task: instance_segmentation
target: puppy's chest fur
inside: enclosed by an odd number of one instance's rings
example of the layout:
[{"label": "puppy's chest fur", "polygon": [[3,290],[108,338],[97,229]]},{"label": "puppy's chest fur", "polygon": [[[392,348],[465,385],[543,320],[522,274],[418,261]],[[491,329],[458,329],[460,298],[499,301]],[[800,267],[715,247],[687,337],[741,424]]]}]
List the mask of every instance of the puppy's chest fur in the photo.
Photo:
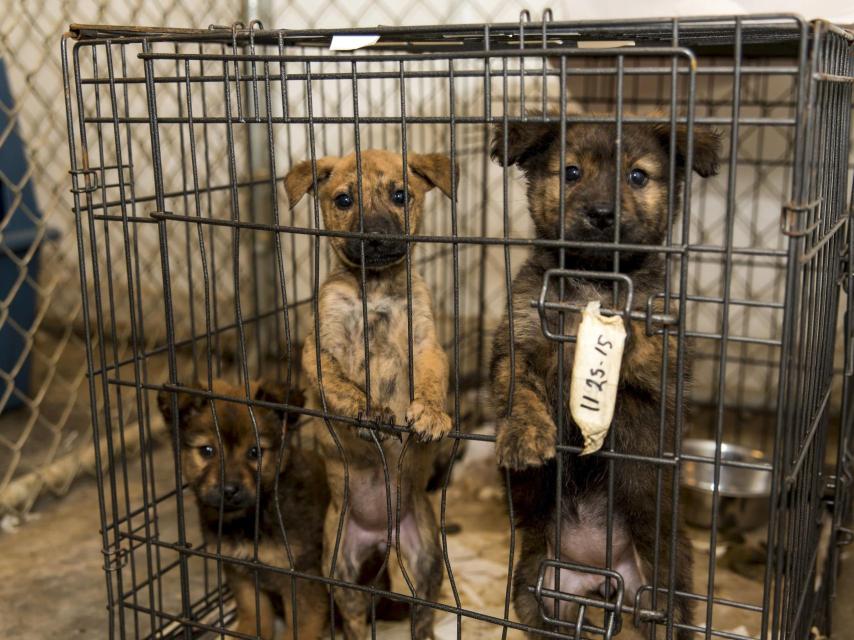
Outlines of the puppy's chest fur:
[{"label": "puppy's chest fur", "polygon": [[[565,404],[563,415],[569,420],[569,383],[574,365],[575,343],[564,342],[562,351],[563,357],[561,363],[559,343],[546,338],[543,332],[542,321],[537,310],[531,307],[531,300],[538,298],[546,269],[536,260],[531,260],[521,270],[513,286],[515,340],[539,346],[532,350],[534,370],[545,382],[546,399],[551,409],[552,416],[556,419],[561,398]],[[603,308],[622,308],[625,302],[622,298],[614,305],[613,290],[605,283],[575,279],[564,282],[563,302],[583,307],[592,301],[599,301]],[[546,311],[546,325],[553,334],[576,335],[581,321],[581,313],[565,313],[562,325],[558,311]],[[647,389],[641,390],[625,383],[626,367],[638,366],[637,362],[631,363],[624,358],[620,384],[621,394],[641,397],[646,404],[658,402],[658,395]],[[643,301],[654,291],[659,283],[656,274],[644,273],[642,278],[635,278],[634,306]],[[639,365],[649,369],[651,377],[657,378],[661,363],[655,360],[648,360]],[[557,283],[548,290],[547,302],[560,302]],[[580,435],[575,428],[569,431],[573,445],[581,442]],[[634,331],[643,330],[636,322],[633,327]],[[618,404],[618,419],[621,408]]]},{"label": "puppy's chest fur", "polygon": [[[387,406],[400,418],[405,414],[409,401],[408,373],[409,369],[409,340],[406,292],[386,283],[369,283],[367,287],[364,305],[357,289],[351,291],[350,295],[339,297],[335,312],[343,330],[340,335],[331,335],[321,330],[321,347],[329,349],[341,365],[346,376],[360,388],[364,388],[366,380],[365,331],[367,326],[368,354],[367,366],[370,374],[370,390],[372,402]],[[417,314],[419,302],[417,298],[413,298],[413,314]]]},{"label": "puppy's chest fur", "polygon": [[[262,536],[258,542],[258,562],[278,567],[286,567],[290,565],[284,544],[280,541],[267,536]],[[248,537],[224,537],[221,544],[221,553],[226,556],[232,557],[242,560],[252,561],[255,557],[255,548],[254,541]],[[293,554],[301,555],[302,550],[299,541],[290,541]]]},{"label": "puppy's chest fur", "polygon": [[[258,532],[257,561],[269,566],[315,572],[318,572],[320,551],[316,544],[312,543],[310,537],[322,535],[318,526],[313,532],[304,529],[291,521],[291,514],[283,514],[287,539],[293,559],[293,566],[289,558],[283,537],[269,518],[262,516]],[[222,537],[218,539],[217,524],[212,521],[207,522],[204,533],[208,551],[221,553],[225,557],[251,562],[256,560],[256,546],[254,540],[254,516],[248,515],[238,521],[224,522]],[[289,579],[286,575],[262,570],[259,574],[260,587],[276,591],[282,582]],[[228,567],[230,571],[250,575],[255,575],[248,566],[229,562]]]}]

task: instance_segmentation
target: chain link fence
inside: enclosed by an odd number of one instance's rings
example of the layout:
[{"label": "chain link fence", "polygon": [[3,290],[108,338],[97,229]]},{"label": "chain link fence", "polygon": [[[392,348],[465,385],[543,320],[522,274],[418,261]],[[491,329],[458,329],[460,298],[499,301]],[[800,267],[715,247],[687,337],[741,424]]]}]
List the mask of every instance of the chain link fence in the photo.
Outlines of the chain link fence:
[{"label": "chain link fence", "polygon": [[[32,510],[38,498],[46,494],[64,495],[78,476],[94,468],[84,342],[86,327],[83,321],[71,194],[69,190],[66,122],[59,40],[70,23],[149,25],[192,27],[248,21],[246,16],[259,17],[265,24],[281,28],[517,21],[523,7],[537,17],[546,3],[427,0],[346,2],[338,0],[317,3],[276,0],[248,0],[244,6],[232,3],[130,1],[122,3],[93,0],[79,2],[49,0],[12,3],[0,18],[0,516],[22,517]],[[134,238],[140,245],[140,295],[148,346],[163,344],[159,254],[156,236]],[[136,406],[118,403],[113,407],[126,451],[133,451],[138,438]],[[133,333],[130,318],[119,318],[104,330],[112,335],[115,360],[120,361]],[[200,319],[194,316],[192,300],[201,293],[186,291],[176,298],[186,300],[185,308],[176,308],[177,319],[192,336]],[[746,215],[746,234],[759,238],[778,221]],[[138,175],[151,175],[151,160],[141,143],[133,167],[116,167],[114,172],[134,170]],[[715,289],[715,272],[696,273],[698,290]],[[705,229],[721,228],[720,216],[711,211],[703,216]],[[734,394],[750,389],[737,380],[751,378],[748,367],[733,379]],[[118,278],[105,289],[113,297],[128,295]],[[109,242],[114,259],[121,261],[123,239],[116,237]],[[749,181],[773,190],[779,175]],[[130,103],[144,100],[143,94],[126,96]],[[227,259],[215,264],[216,269],[230,269]],[[757,200],[762,194],[745,194],[745,199]],[[727,104],[724,95],[710,104]],[[768,281],[765,285],[778,288],[780,282]],[[232,294],[225,290],[217,292],[228,299]],[[200,268],[187,260],[186,269]],[[232,282],[229,273],[220,282]],[[712,278],[707,287],[699,280]],[[218,241],[228,242],[226,233]],[[159,372],[148,372],[156,380]]]},{"label": "chain link fence", "polygon": [[[0,513],[4,526],[12,526],[34,508],[39,497],[49,494],[62,497],[80,474],[94,470],[95,452],[91,445],[91,425],[84,345],[86,327],[83,321],[71,194],[69,190],[66,122],[59,40],[71,23],[146,25],[192,27],[248,21],[247,16],[258,17],[267,24],[285,28],[383,24],[387,25],[518,20],[522,4],[467,0],[462,2],[409,0],[403,3],[380,1],[354,3],[331,0],[319,3],[249,0],[242,6],[232,3],[133,1],[129,2],[36,0],[9,4],[0,17]],[[141,238],[141,283],[159,284],[159,256],[156,238]],[[133,450],[136,434],[136,407],[119,404],[109,409],[120,414],[114,424],[122,425],[126,450]],[[155,292],[143,291],[144,311],[155,322],[145,322],[146,327],[158,327],[162,311]],[[131,339],[131,324],[120,319],[105,329],[113,335],[116,350]],[[138,174],[150,174],[150,158],[142,154],[133,159]],[[190,326],[196,321],[191,304],[176,310]],[[161,344],[166,336],[150,330],[144,338],[151,345]],[[114,238],[111,245],[116,260],[121,254],[121,238]],[[127,295],[117,280],[108,295]],[[537,12],[539,3],[525,3],[525,8]]]},{"label": "chain link fence", "polygon": [[[138,24],[167,24],[180,27],[239,20],[239,6],[207,3],[109,2],[45,2],[10,3],[0,20],[0,244],[0,515],[19,517],[28,513],[42,494],[64,495],[81,472],[93,470],[95,454],[91,446],[91,421],[85,373],[84,332],[72,206],[68,177],[67,136],[58,41],[71,22]],[[148,272],[157,266],[157,243],[148,243],[142,268]],[[127,323],[111,326],[117,345],[127,341],[131,330]],[[155,344],[163,339],[162,334],[147,336]],[[136,158],[144,170],[149,158]],[[14,525],[16,519],[4,519],[5,526]],[[152,304],[149,314],[162,313]],[[121,424],[134,422],[131,414]]]}]

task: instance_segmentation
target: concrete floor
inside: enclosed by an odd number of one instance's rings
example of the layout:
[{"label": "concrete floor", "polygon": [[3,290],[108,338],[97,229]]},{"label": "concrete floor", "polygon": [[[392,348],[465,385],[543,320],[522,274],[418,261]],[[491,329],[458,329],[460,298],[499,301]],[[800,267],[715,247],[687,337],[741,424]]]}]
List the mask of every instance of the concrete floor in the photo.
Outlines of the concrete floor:
[{"label": "concrete floor", "polygon": [[[0,534],[0,639],[106,638],[107,620],[98,515],[96,485],[91,479],[83,479],[67,497],[42,505],[38,517],[12,532]],[[508,535],[502,495],[487,453],[474,446],[466,456],[467,473],[459,475],[448,495],[448,521],[461,525],[462,533],[448,536],[448,552],[454,568],[458,592],[464,607],[503,617],[503,607]],[[854,639],[854,554],[847,552],[836,607],[834,640]],[[719,568],[717,582],[719,595],[746,600],[761,594],[759,584]],[[738,612],[715,609],[715,629],[734,630],[742,626],[755,634],[755,618],[741,618]],[[470,620],[463,621],[464,638],[495,638],[496,627]],[[450,614],[437,616],[437,638],[456,637],[456,618]],[[156,454],[156,472],[167,483],[171,476],[171,454],[163,447]],[[391,640],[408,637],[407,625],[384,623],[377,636]],[[709,554],[696,545],[697,587],[702,589]],[[451,605],[454,601],[446,578],[441,599]],[[173,514],[165,501],[159,517],[165,521]],[[130,477],[137,477],[138,466],[128,465]],[[164,529],[161,537],[168,539],[172,532]],[[188,530],[194,530],[194,523],[188,522]]]},{"label": "concrete floor", "polygon": [[51,638],[100,638],[106,636],[105,586],[95,483],[90,479],[78,481],[78,486],[61,500],[54,500],[40,509],[37,518],[20,526],[14,533],[0,533],[0,639],[22,638],[44,639]]}]

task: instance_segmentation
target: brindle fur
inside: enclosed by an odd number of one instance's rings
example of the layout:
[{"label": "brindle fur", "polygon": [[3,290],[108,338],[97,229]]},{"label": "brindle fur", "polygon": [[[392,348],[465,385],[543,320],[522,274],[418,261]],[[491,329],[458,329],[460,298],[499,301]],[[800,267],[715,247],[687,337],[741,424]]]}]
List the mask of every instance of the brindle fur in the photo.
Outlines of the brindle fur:
[{"label": "brindle fur", "polygon": [[[253,560],[255,556],[256,507],[259,507],[257,537],[258,560],[268,565],[321,575],[323,519],[329,500],[322,459],[316,453],[301,449],[284,432],[284,422],[294,423],[298,415],[281,413],[260,407],[254,408],[258,439],[246,404],[214,400],[216,422],[208,401],[201,396],[183,393],[177,397],[182,473],[192,488],[197,499],[203,536],[209,550],[243,560]],[[322,583],[302,579],[295,582],[289,575],[263,570],[257,572],[259,592],[256,599],[256,576],[244,565],[231,563],[226,560],[223,564],[226,582],[235,599],[237,610],[236,631],[265,639],[274,638],[274,611],[280,603],[286,619],[285,637],[313,640],[321,636],[328,618],[328,591]],[[279,384],[253,382],[251,388],[254,398],[265,402],[303,405],[302,393]],[[216,379],[212,392],[223,396],[244,397],[244,389]],[[162,390],[158,395],[158,404],[168,424],[172,422],[172,394]],[[220,465],[221,455],[224,462],[224,482],[240,488],[233,503],[224,498]],[[246,452],[260,443],[262,449],[260,479],[258,483],[258,461],[249,459]],[[206,459],[200,451],[203,446],[212,446],[216,454]],[[288,557],[286,541],[292,555],[293,564]],[[223,503],[222,520],[219,513],[221,499]],[[258,484],[260,488],[260,501],[256,497]],[[296,615],[291,607],[295,597]]]},{"label": "brindle fur", "polygon": [[[437,340],[429,290],[417,272],[411,271],[411,306],[414,377],[411,402],[409,377],[407,277],[404,243],[382,240],[384,233],[404,234],[404,207],[391,201],[390,194],[404,187],[402,157],[380,149],[361,152],[362,212],[365,232],[376,232],[377,242],[365,244],[365,288],[362,292],[360,243],[337,237],[330,240],[339,261],[320,289],[318,301],[319,337],[311,330],[303,349],[303,366],[309,382],[311,404],[334,415],[360,419],[359,427],[335,419],[317,429],[325,449],[328,481],[332,496],[324,527],[324,567],[347,582],[371,581],[373,576],[364,577],[363,566],[387,549],[389,527],[417,596],[435,601],[441,584],[442,566],[436,518],[425,490],[443,437],[452,427],[446,408],[448,377],[448,360]],[[360,228],[357,159],[354,154],[341,158],[322,158],[316,161],[317,193],[326,229],[356,231]],[[409,232],[416,233],[422,213],[425,194],[435,186],[450,197],[455,174],[447,156],[408,154]],[[366,636],[370,597],[361,592],[333,588],[336,604],[343,618],[345,637],[352,640]],[[284,181],[292,207],[313,185],[311,163],[307,161],[295,166]],[[413,638],[433,638],[433,609],[414,606],[412,632]],[[406,422],[414,432],[405,443],[371,427]],[[364,343],[363,296],[368,310],[370,393],[366,394]],[[333,201],[344,192],[352,196],[355,205],[344,212]],[[336,555],[336,543],[342,516],[343,529]],[[349,489],[349,497],[345,512],[345,492]]]},{"label": "brindle fur", "polygon": [[[604,567],[602,544],[606,534],[607,464],[603,457],[562,454],[563,478],[561,506],[555,511],[557,420],[559,402],[564,398],[563,444],[583,446],[581,433],[570,417],[568,384],[574,355],[574,344],[564,345],[564,379],[558,379],[558,344],[545,338],[538,313],[529,302],[538,298],[546,270],[560,267],[558,250],[535,248],[512,283],[513,370],[511,366],[509,321],[506,315],[495,334],[491,368],[497,417],[496,450],[499,463],[511,470],[511,493],[522,546],[514,580],[514,606],[521,620],[535,628],[557,630],[543,621],[537,601],[528,588],[535,585],[542,560],[554,556],[555,523],[558,517],[564,524],[560,544],[562,557],[577,556]],[[617,403],[611,429],[615,451],[654,457],[674,449],[676,340],[668,342],[667,397],[662,401],[661,374],[665,345],[661,335],[647,336],[642,322],[633,322],[625,349]],[[657,544],[659,555],[658,587],[668,585],[674,474],[663,468],[661,494],[657,494],[657,465],[619,459],[614,467],[614,531],[629,538],[624,548],[637,554],[627,565],[625,604],[631,606],[639,582],[650,583]],[[665,242],[669,196],[677,211],[684,174],[685,130],[677,129],[676,185],[669,184],[669,126],[624,125],[622,163],[626,174],[637,166],[649,174],[649,183],[639,188],[624,180],[621,190],[620,242],[656,245]],[[563,178],[558,124],[521,123],[493,129],[491,156],[501,164],[518,164],[526,178],[528,207],[539,238],[560,238],[560,182]],[[613,241],[613,229],[600,229],[590,218],[594,205],[613,210],[615,173],[615,128],[611,125],[567,125],[565,165],[580,166],[582,178],[565,184],[565,238],[574,240]],[[658,254],[621,251],[620,270],[633,278],[635,308],[643,309],[649,296],[664,289],[664,262]],[[584,305],[593,299],[613,308],[612,286],[607,282],[581,277],[565,282],[564,301]],[[716,174],[719,142],[716,132],[695,126],[692,168],[703,177]],[[690,545],[680,517],[676,527],[676,590],[691,591],[692,570]],[[612,252],[566,249],[564,265],[571,269],[612,271]],[[675,623],[691,622],[691,602],[677,597],[673,617]],[[564,334],[576,334],[580,314],[565,314]],[[659,434],[661,402],[666,402],[664,434]],[[580,573],[570,575],[569,582],[583,585],[589,578]],[[546,314],[552,331],[558,331],[557,312]],[[560,615],[573,621],[578,609],[569,605]],[[581,551],[593,530],[594,544]],[[550,301],[557,301],[557,285],[551,289]],[[656,538],[656,504],[661,510]],[[512,378],[514,388],[512,400],[509,396]]]}]

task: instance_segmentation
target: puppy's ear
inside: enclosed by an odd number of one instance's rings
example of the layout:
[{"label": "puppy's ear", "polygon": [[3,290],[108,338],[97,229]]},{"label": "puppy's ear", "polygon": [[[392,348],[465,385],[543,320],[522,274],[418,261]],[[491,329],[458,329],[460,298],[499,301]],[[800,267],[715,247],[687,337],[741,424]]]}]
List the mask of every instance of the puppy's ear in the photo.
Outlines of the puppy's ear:
[{"label": "puppy's ear", "polygon": [[[261,381],[258,385],[255,395],[255,399],[265,402],[303,407],[305,402],[303,390],[295,387],[289,387],[284,383],[265,381]],[[272,410],[278,415],[281,420],[286,420],[289,425],[295,424],[301,416],[301,414],[287,411],[283,408],[277,408]]]},{"label": "puppy's ear", "polygon": [[[552,141],[559,136],[559,124],[553,123],[530,121],[532,122],[508,122],[505,127],[505,123],[499,123],[493,126],[490,147],[490,155],[492,159],[502,166],[522,165],[528,160],[547,150]],[[506,164],[505,161],[505,136],[506,138]]]},{"label": "puppy's ear", "polygon": [[[285,177],[284,183],[290,207],[293,208],[312,187],[313,183],[312,165],[310,160],[305,160],[295,165]],[[316,160],[316,171],[318,184],[329,177],[338,159],[334,157],[323,157]]]},{"label": "puppy's ear", "polygon": [[[692,169],[699,175],[705,178],[718,174],[721,145],[721,133],[708,126],[694,125],[693,130],[694,143],[693,148]],[[679,165],[684,167],[687,153],[687,125],[679,124],[676,128],[676,145],[677,161]],[[671,127],[670,123],[658,123],[652,126],[655,133],[666,152],[670,152]]]},{"label": "puppy's ear", "polygon": [[[202,396],[193,394],[178,392],[177,397],[178,423],[179,427],[185,425],[189,418],[203,409],[207,403],[207,399]],[[158,407],[167,425],[171,427],[173,421],[172,404],[172,400],[173,392],[165,390],[159,390],[157,397]],[[188,386],[195,389],[206,390],[200,383],[195,382]]]},{"label": "puppy's ear", "polygon": [[455,165],[452,169],[450,156],[440,154],[420,154],[410,153],[407,158],[410,169],[433,187],[438,187],[447,197],[452,198],[452,181],[455,186],[459,184],[459,166]]}]

